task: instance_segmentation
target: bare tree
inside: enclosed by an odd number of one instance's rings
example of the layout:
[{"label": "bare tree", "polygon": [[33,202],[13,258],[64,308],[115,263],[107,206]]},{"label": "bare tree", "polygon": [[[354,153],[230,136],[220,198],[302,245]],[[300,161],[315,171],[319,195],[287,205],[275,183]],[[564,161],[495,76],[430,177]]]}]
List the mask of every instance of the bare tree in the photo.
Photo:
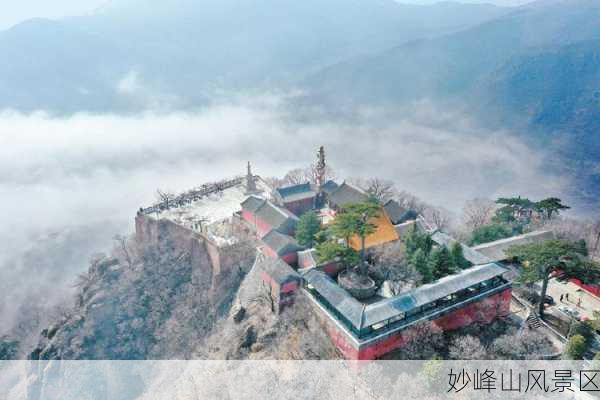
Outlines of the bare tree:
[{"label": "bare tree", "polygon": [[466,226],[472,230],[480,227],[489,224],[493,216],[496,207],[495,203],[491,200],[483,198],[476,198],[472,200],[467,201],[463,209],[463,213]]},{"label": "bare tree", "polygon": [[174,194],[170,192],[161,190],[162,189],[157,189],[156,194],[157,198],[159,202],[163,203],[166,209],[170,209],[172,201],[176,198],[175,194]]},{"label": "bare tree", "polygon": [[509,360],[531,360],[540,359],[543,357],[547,357],[557,352],[551,341],[544,335],[536,331],[524,330],[526,331],[506,334],[501,336],[494,340],[490,347],[490,354],[498,359]]},{"label": "bare tree", "polygon": [[408,210],[412,210],[422,215],[426,208],[426,204],[419,199],[415,196],[405,191],[401,191],[396,193],[394,197],[397,202],[403,207]]},{"label": "bare tree", "polygon": [[283,185],[285,186],[303,184],[301,183],[313,182],[313,176],[311,168],[297,168],[289,171],[286,174],[283,178]]},{"label": "bare tree", "polygon": [[[309,174],[309,181],[314,184],[316,184],[317,180],[318,173],[317,170],[317,165],[313,163],[308,168],[307,166],[306,172],[308,176]],[[324,174],[323,178],[325,182],[329,180],[334,180],[336,179],[336,175],[334,170],[328,165],[325,166]]]},{"label": "bare tree", "polygon": [[484,360],[488,359],[487,351],[478,338],[470,335],[456,337],[449,348],[449,355],[451,359],[458,360]]},{"label": "bare tree", "polygon": [[378,200],[382,203],[384,203],[393,198],[396,192],[394,185],[392,181],[379,178],[373,178],[365,179],[355,178],[350,181],[365,191]]},{"label": "bare tree", "polygon": [[118,254],[119,258],[123,258],[127,264],[130,269],[133,265],[133,249],[130,243],[130,239],[123,235],[118,234],[113,237],[113,239],[116,242]]},{"label": "bare tree", "polygon": [[449,226],[450,218],[447,212],[436,208],[430,207],[425,210],[424,214],[424,218],[430,223],[434,225],[437,229],[441,230],[445,230]]},{"label": "bare tree", "polygon": [[420,322],[403,332],[406,339],[406,344],[396,352],[399,359],[430,359],[434,357],[437,352],[441,350],[444,346],[443,330],[433,322],[425,321],[427,322]]},{"label": "bare tree", "polygon": [[252,299],[251,302],[265,303],[269,305],[272,313],[276,312],[277,299],[273,289],[272,285],[266,283],[262,280],[262,286],[260,291],[255,298]]}]

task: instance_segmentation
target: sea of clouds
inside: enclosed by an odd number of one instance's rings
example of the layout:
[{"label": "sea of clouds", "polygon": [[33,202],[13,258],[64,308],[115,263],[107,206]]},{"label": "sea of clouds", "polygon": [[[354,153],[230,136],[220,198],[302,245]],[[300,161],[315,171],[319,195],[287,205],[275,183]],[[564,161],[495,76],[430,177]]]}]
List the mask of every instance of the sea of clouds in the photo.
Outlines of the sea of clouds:
[{"label": "sea of clouds", "polygon": [[177,192],[205,182],[244,173],[247,160],[252,162],[255,173],[265,176],[283,175],[289,169],[308,166],[314,159],[319,145],[325,146],[329,163],[340,177],[378,177],[393,180],[399,189],[408,191],[433,204],[458,212],[468,199],[519,194],[536,198],[552,195],[568,195],[569,177],[553,174],[546,169],[547,155],[531,147],[509,132],[483,130],[466,116],[438,109],[426,100],[404,110],[360,109],[347,118],[325,116],[307,117],[287,96],[265,95],[256,97],[241,97],[192,112],[148,112],[129,115],[79,113],[68,117],[54,117],[42,112],[27,115],[11,111],[0,112],[0,204],[3,214],[0,235],[3,250],[0,255],[0,335],[14,326],[21,315],[20,304],[42,302],[45,308],[69,299],[77,273],[85,272],[90,254],[107,249],[114,234],[131,232],[136,209],[154,202],[157,188]]}]

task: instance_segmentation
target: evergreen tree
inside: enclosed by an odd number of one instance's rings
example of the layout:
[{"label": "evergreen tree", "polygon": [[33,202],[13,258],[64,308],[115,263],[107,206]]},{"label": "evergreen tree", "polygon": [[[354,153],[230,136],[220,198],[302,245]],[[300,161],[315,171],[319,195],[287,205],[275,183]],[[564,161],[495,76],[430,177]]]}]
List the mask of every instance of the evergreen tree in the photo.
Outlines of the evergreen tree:
[{"label": "evergreen tree", "polygon": [[299,244],[306,247],[311,248],[315,245],[315,236],[320,232],[321,228],[321,224],[319,218],[315,212],[310,211],[305,213],[301,216],[297,225],[296,232],[295,236]]},{"label": "evergreen tree", "polygon": [[410,260],[410,264],[422,277],[422,283],[424,284],[429,283],[433,281],[433,274],[429,264],[427,256],[422,249],[417,249],[412,256]]},{"label": "evergreen tree", "polygon": [[536,210],[543,215],[545,219],[549,220],[552,219],[553,215],[558,215],[560,211],[570,209],[570,207],[566,205],[562,204],[562,200],[558,198],[551,197],[538,202],[534,205]]},{"label": "evergreen tree", "polygon": [[[586,277],[592,282],[597,280],[600,275],[600,267],[593,261],[584,259],[584,256],[580,253],[581,249],[575,242],[563,240],[549,240],[542,242],[515,246],[511,246],[506,252],[509,257],[517,259],[524,266],[519,279],[523,283],[532,283],[542,281],[540,299],[545,298],[549,280],[553,271],[560,270],[570,277],[576,277],[581,279],[582,271],[586,271]],[[539,306],[539,314],[543,319],[544,313],[544,302],[540,301]]]},{"label": "evergreen tree", "polygon": [[470,245],[476,245],[490,242],[505,238],[511,237],[513,235],[513,231],[509,226],[502,224],[491,224],[479,227],[473,230]]},{"label": "evergreen tree", "polygon": [[450,251],[451,258],[453,263],[456,270],[460,270],[468,268],[472,265],[464,256],[462,245],[458,242],[454,242],[451,246]]},{"label": "evergreen tree", "polygon": [[587,257],[589,255],[586,242],[584,239],[581,239],[575,242],[575,251],[582,255]]},{"label": "evergreen tree", "polygon": [[455,272],[454,266],[451,257],[449,250],[444,246],[440,246],[432,251],[429,257],[429,267],[432,272],[434,279],[439,279],[449,275]]},{"label": "evergreen tree", "polygon": [[316,248],[317,252],[318,262],[322,263],[331,261],[340,258],[345,267],[356,265],[360,259],[358,252],[351,248],[345,246],[334,240],[329,240],[322,243],[318,244]]},{"label": "evergreen tree", "polygon": [[426,256],[430,253],[434,243],[430,235],[426,233],[419,232],[416,224],[414,224],[412,228],[405,237],[404,242],[405,244],[407,257],[410,259],[415,252],[419,249],[422,249]]},{"label": "evergreen tree", "polygon": [[586,350],[586,341],[584,337],[580,335],[574,335],[568,340],[567,347],[565,351],[565,355],[568,359],[575,360],[581,360]]}]

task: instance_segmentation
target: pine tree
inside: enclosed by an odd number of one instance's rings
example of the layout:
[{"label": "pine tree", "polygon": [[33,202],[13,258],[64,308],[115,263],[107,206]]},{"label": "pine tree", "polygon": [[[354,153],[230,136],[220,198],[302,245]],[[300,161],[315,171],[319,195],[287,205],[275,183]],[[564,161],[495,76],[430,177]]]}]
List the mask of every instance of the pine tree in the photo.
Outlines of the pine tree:
[{"label": "pine tree", "polygon": [[433,276],[436,280],[442,278],[451,274],[455,272],[454,266],[451,257],[449,250],[444,246],[440,246],[432,251],[429,257],[429,267],[432,272]]},{"label": "pine tree", "polygon": [[428,262],[427,256],[422,249],[417,249],[410,260],[410,264],[422,277],[422,283],[424,284],[429,283],[433,281],[433,276],[432,271]]},{"label": "pine tree", "polygon": [[452,261],[454,265],[454,269],[459,270],[470,268],[471,264],[464,256],[462,245],[458,242],[454,242],[451,246],[450,253]]},{"label": "pine tree", "polygon": [[318,234],[321,229],[321,225],[320,221],[316,213],[312,212],[307,212],[300,217],[296,230],[296,238],[299,244],[306,247],[311,248],[315,245],[315,235]]},{"label": "pine tree", "polygon": [[432,248],[434,243],[429,234],[419,232],[416,224],[414,224],[412,228],[405,237],[404,242],[405,244],[407,257],[410,259],[417,249],[422,249],[426,256],[429,254]]}]

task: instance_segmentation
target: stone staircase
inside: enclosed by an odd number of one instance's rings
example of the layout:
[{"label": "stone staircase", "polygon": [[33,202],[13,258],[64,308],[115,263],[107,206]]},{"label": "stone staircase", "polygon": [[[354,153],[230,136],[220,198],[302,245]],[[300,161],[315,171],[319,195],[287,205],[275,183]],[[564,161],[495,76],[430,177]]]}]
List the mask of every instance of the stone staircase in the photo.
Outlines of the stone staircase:
[{"label": "stone staircase", "polygon": [[541,323],[538,316],[534,313],[532,313],[527,317],[526,322],[530,329],[536,329],[540,327],[541,325]]}]

